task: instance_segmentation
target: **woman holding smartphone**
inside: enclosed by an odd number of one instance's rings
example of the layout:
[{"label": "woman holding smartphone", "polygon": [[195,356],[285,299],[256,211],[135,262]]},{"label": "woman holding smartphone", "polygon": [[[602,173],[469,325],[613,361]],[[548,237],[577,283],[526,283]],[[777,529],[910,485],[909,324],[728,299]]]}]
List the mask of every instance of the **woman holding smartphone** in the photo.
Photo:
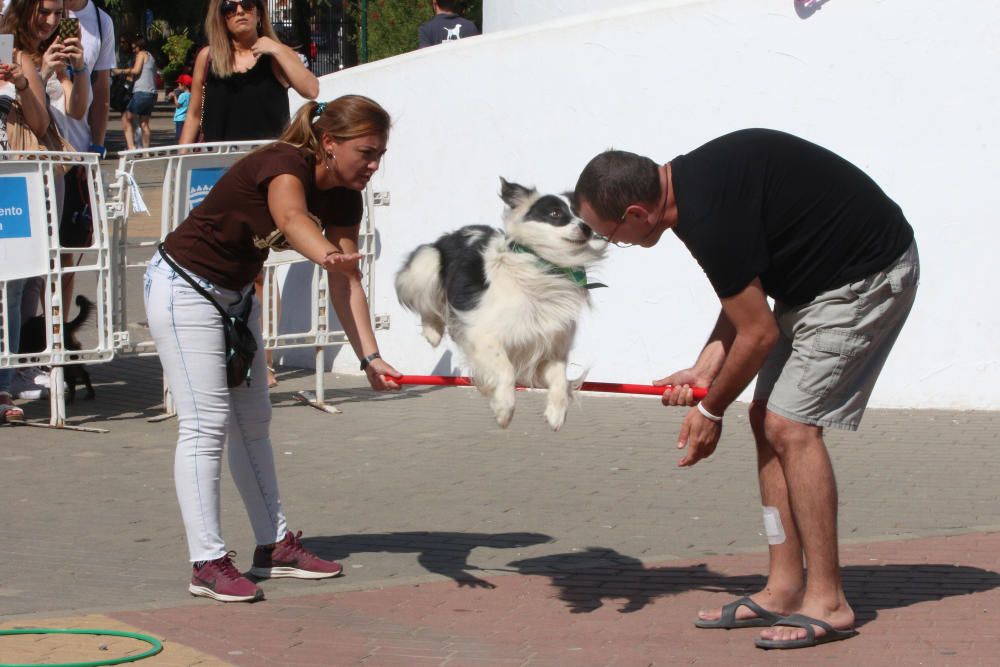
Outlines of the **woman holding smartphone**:
[{"label": "woman holding smartphone", "polygon": [[49,110],[65,136],[63,122],[67,116],[81,120],[87,112],[91,92],[89,75],[85,70],[83,50],[80,42],[78,21],[66,21],[61,36],[57,31],[65,13],[63,0],[12,0],[0,23],[0,32],[14,35],[14,49],[20,52],[22,69],[30,67],[37,70],[44,88],[33,92],[44,105],[47,94]]},{"label": "woman holding smartphone", "polygon": [[[8,141],[7,122],[8,116],[16,102],[23,121],[35,135],[43,135],[51,121],[45,105],[40,77],[28,58],[22,52],[13,50],[0,55],[0,151],[12,150]],[[12,350],[17,351],[19,346],[21,294],[28,279],[19,279],[6,282],[6,291],[4,323],[18,323],[8,331],[8,342]],[[16,373],[13,368],[0,369],[0,424],[24,422],[24,411],[13,402],[12,382]]]}]

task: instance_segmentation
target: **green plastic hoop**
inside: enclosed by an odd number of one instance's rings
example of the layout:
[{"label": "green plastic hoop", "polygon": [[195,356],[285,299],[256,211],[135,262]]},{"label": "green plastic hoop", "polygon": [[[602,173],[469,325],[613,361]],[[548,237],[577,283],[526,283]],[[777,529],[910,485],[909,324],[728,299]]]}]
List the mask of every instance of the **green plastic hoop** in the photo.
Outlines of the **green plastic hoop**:
[{"label": "green plastic hoop", "polygon": [[137,661],[158,654],[162,649],[162,643],[155,638],[145,634],[122,631],[97,629],[63,629],[41,628],[25,628],[23,629],[0,630],[0,637],[15,635],[42,634],[69,634],[126,637],[150,644],[151,648],[143,653],[137,655],[98,661],[48,664],[38,663],[0,663],[0,667],[104,667]]}]

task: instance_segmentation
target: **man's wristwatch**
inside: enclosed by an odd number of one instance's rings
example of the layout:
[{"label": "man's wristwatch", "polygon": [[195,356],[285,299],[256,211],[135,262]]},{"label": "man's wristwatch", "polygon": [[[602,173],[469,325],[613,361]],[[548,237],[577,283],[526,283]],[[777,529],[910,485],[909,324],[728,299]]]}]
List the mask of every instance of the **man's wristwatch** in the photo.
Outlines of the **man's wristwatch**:
[{"label": "man's wristwatch", "polygon": [[375,359],[380,359],[381,357],[380,352],[375,352],[361,359],[360,366],[360,370],[364,371]]},{"label": "man's wristwatch", "polygon": [[87,152],[96,153],[103,159],[106,155],[106,150],[105,146],[93,144],[90,145]]}]

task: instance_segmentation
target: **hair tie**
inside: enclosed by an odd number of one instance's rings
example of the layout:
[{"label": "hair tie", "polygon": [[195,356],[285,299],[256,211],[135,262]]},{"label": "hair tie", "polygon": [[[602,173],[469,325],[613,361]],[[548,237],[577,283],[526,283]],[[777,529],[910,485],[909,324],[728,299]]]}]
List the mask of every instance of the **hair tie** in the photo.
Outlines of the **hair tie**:
[{"label": "hair tie", "polygon": [[321,102],[317,104],[312,113],[312,122],[315,123],[317,119],[321,116],[327,106],[327,102]]}]

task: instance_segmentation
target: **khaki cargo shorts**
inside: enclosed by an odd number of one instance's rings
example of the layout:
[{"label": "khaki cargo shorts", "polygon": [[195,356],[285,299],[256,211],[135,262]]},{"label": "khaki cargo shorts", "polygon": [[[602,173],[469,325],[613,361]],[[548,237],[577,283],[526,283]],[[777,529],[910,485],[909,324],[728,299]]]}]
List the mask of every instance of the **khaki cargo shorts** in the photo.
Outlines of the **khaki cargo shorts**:
[{"label": "khaki cargo shorts", "polygon": [[755,401],[766,401],[768,410],[799,423],[850,430],[857,430],[877,379],[914,302],[920,274],[918,253],[915,240],[906,252],[885,269],[866,278],[820,294],[811,302],[793,308],[776,301],[774,313],[780,332],[779,339],[758,375],[754,396]]}]

